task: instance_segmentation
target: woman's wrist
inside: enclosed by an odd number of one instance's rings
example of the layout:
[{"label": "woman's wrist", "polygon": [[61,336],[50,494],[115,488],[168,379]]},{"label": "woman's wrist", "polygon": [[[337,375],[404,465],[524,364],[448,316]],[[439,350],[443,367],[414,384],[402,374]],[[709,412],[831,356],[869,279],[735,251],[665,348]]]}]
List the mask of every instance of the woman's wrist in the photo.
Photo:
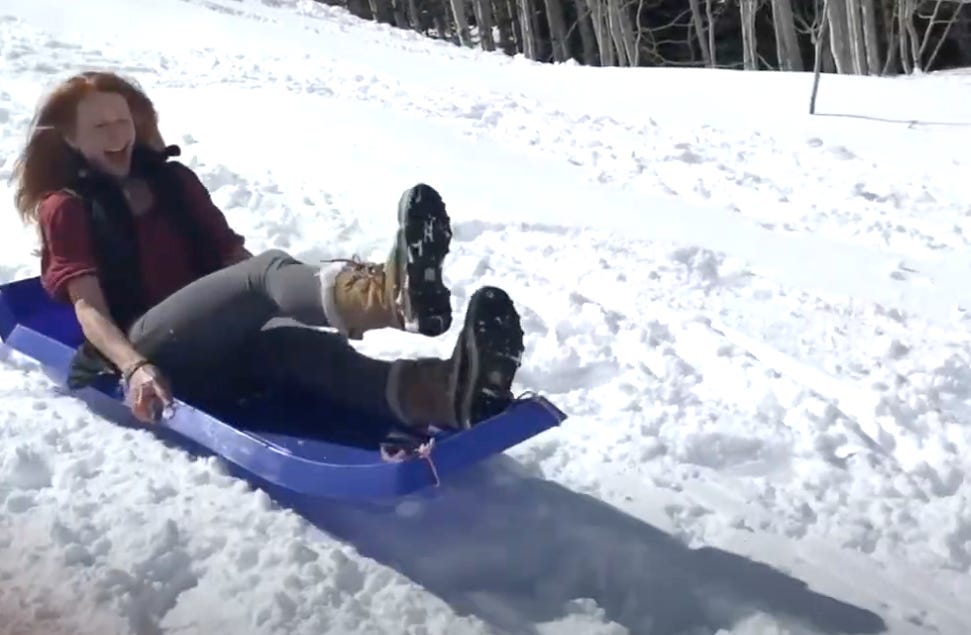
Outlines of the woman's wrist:
[{"label": "woman's wrist", "polygon": [[130,381],[132,376],[141,368],[151,365],[151,361],[146,358],[140,358],[135,360],[134,360],[126,365],[121,369],[122,373],[122,381],[126,386]]}]

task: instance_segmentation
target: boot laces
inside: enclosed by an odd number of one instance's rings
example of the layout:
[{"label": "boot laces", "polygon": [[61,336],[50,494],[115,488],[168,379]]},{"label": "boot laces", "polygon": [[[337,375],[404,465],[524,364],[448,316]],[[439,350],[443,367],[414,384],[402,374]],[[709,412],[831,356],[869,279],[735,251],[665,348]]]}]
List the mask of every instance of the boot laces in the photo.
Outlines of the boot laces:
[{"label": "boot laces", "polygon": [[[363,281],[367,284],[377,286],[384,298],[386,285],[395,283],[388,279],[387,263],[377,263],[366,261],[355,254],[351,258],[336,258],[324,261],[329,263],[336,262],[344,263],[350,274],[344,284],[346,288],[351,288],[359,282]],[[390,297],[390,308],[398,322],[404,322],[404,312],[403,297],[404,289],[395,284],[393,292]]]},{"label": "boot laces", "polygon": [[351,274],[347,285],[351,285],[360,280],[365,280],[374,282],[383,283],[385,273],[383,264],[370,262],[364,260],[356,255],[349,258],[336,258],[323,261],[329,263],[345,263]]}]

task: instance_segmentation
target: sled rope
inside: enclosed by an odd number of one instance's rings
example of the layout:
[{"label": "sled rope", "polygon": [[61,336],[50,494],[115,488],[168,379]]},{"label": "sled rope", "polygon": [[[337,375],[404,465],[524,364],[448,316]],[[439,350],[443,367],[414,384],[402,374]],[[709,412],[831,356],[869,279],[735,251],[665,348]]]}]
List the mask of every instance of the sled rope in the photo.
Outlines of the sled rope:
[{"label": "sled rope", "polygon": [[425,460],[428,464],[434,478],[436,488],[442,484],[440,478],[437,468],[432,457],[432,450],[434,446],[434,438],[429,438],[427,441],[423,442],[412,449],[398,448],[391,450],[384,446],[381,447],[381,454],[383,459],[390,462],[402,462],[410,458],[417,458]]},{"label": "sled rope", "polygon": [[[421,459],[427,462],[434,478],[434,485],[437,487],[441,485],[441,479],[431,453],[435,444],[435,437],[429,437],[428,439],[414,445],[410,443],[405,444],[409,447],[402,447],[401,445],[381,444],[380,453],[384,460],[390,462],[401,462],[413,458]],[[512,400],[516,403],[532,400],[540,396],[533,390],[526,390]],[[560,415],[545,399],[536,399],[543,408],[557,419]],[[417,442],[416,435],[411,433],[413,440]]]},{"label": "sled rope", "polygon": [[432,459],[431,452],[434,445],[434,438],[430,438],[427,442],[421,444],[417,449],[417,456],[426,460],[430,468],[435,481],[435,486],[438,487],[441,483],[436,465]]}]

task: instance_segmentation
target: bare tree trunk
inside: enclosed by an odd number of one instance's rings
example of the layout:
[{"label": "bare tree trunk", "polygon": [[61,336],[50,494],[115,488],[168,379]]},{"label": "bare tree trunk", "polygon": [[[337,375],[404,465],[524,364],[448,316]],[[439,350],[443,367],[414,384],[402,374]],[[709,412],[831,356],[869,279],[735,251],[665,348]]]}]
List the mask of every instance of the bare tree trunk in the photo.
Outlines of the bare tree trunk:
[{"label": "bare tree trunk", "polygon": [[545,0],[546,12],[546,16],[548,21],[552,52],[553,62],[562,62],[569,58],[569,52],[567,44],[566,28],[561,0]]},{"label": "bare tree trunk", "polygon": [[591,12],[591,17],[598,46],[600,59],[603,66],[612,66],[616,65],[614,52],[615,50],[612,44],[610,31],[608,25],[605,3],[600,0],[586,0]]},{"label": "bare tree trunk", "polygon": [[892,6],[888,13],[886,9],[886,5],[883,5],[884,9],[884,18],[887,29],[886,35],[887,49],[887,54],[884,63],[882,74],[888,75],[895,66],[897,59],[898,46],[895,43],[898,35],[897,30],[897,4],[892,1]]},{"label": "bare tree trunk", "polygon": [[800,72],[803,70],[803,63],[796,33],[791,0],[772,0],[772,12],[778,55],[781,70]]},{"label": "bare tree trunk", "polygon": [[708,26],[708,39],[709,43],[708,47],[711,58],[711,64],[712,68],[717,67],[717,56],[715,39],[713,11],[712,4],[712,0],[706,0],[706,14]]},{"label": "bare tree trunk", "polygon": [[473,7],[479,34],[480,44],[483,50],[490,51],[495,50],[495,43],[493,35],[493,31],[492,8],[489,0],[473,0]]},{"label": "bare tree trunk", "polygon": [[632,57],[629,42],[633,40],[633,33],[630,34],[629,40],[621,4],[622,0],[607,0],[606,14],[608,19],[608,30],[613,47],[617,53],[616,61],[619,66],[632,66]]},{"label": "bare tree trunk", "polygon": [[455,22],[456,31],[458,39],[462,46],[471,47],[472,43],[466,10],[465,0],[450,0],[453,15]]},{"label": "bare tree trunk", "polygon": [[910,46],[913,66],[915,71],[922,71],[923,67],[919,50],[919,40],[913,18],[916,8],[916,0],[903,0],[905,3],[905,25],[908,35]]},{"label": "bare tree trunk", "polygon": [[366,0],[347,0],[347,10],[356,17],[367,20],[372,19],[373,14]]},{"label": "bare tree trunk", "polygon": [[516,53],[517,49],[512,21],[507,0],[495,0],[493,7],[494,14],[499,37],[499,46],[502,51],[508,55],[512,55]]},{"label": "bare tree trunk", "polygon": [[630,7],[631,0],[615,0],[616,4],[616,13],[622,37],[622,42],[628,62],[628,66],[637,66],[639,59],[638,51],[639,41],[638,29],[635,26]]},{"label": "bare tree trunk", "polygon": [[590,12],[583,0],[574,0],[575,9],[577,14],[577,27],[579,30],[581,42],[583,62],[585,65],[596,66],[601,62],[598,54],[597,39],[592,26]]},{"label": "bare tree trunk", "polygon": [[617,0],[606,0],[605,15],[607,22],[607,31],[611,45],[616,54],[615,62],[619,66],[629,66],[628,61],[625,53],[626,49],[623,45],[623,36],[620,27],[616,10]]},{"label": "bare tree trunk", "polygon": [[510,20],[509,22],[515,42],[516,50],[525,54],[525,43],[523,35],[522,24],[520,19],[521,15],[520,9],[517,0],[495,0],[498,2],[505,2]]},{"label": "bare tree trunk", "polygon": [[522,34],[523,48],[523,53],[527,59],[533,60],[537,59],[537,43],[535,37],[534,20],[535,8],[534,10],[533,0],[518,0],[518,4]]},{"label": "bare tree trunk", "polygon": [[391,0],[394,22],[395,26],[402,29],[411,29],[416,31],[420,31],[418,23],[412,24],[409,19],[406,0]]},{"label": "bare tree trunk", "polygon": [[708,42],[705,36],[705,32],[701,13],[700,0],[690,0],[690,6],[692,17],[692,24],[697,37],[698,42],[704,63],[709,68],[713,67],[712,58],[709,49]]},{"label": "bare tree trunk", "polygon": [[898,0],[897,6],[898,30],[899,37],[898,41],[902,67],[906,74],[911,74],[913,71],[913,60],[909,54],[909,46],[910,30],[906,27],[911,15],[908,12],[908,4],[907,0]]},{"label": "bare tree trunk", "polygon": [[836,67],[834,58],[830,49],[828,46],[824,46],[822,53],[823,60],[822,61],[822,72],[827,73],[836,73]]},{"label": "bare tree trunk", "polygon": [[846,23],[848,38],[854,74],[863,75],[868,74],[867,62],[862,25],[862,20],[859,0],[846,0]]},{"label": "bare tree trunk", "polygon": [[829,42],[838,74],[853,73],[853,56],[848,29],[847,0],[838,0],[833,2],[826,2],[828,9],[825,17],[829,23]]},{"label": "bare tree trunk", "polygon": [[823,8],[823,16],[820,22],[821,26],[816,37],[814,61],[814,79],[810,103],[810,114],[815,114],[815,107],[824,50],[824,42],[829,32],[829,20],[827,19],[830,0],[825,0]]},{"label": "bare tree trunk", "polygon": [[757,46],[755,25],[755,21],[757,5],[757,0],[740,0],[743,58],[743,66],[745,70],[758,70]]},{"label": "bare tree trunk", "polygon": [[371,13],[375,20],[381,23],[391,24],[394,19],[394,15],[390,0],[369,0],[369,5]]},{"label": "bare tree trunk", "polygon": [[860,0],[864,35],[867,58],[867,66],[871,75],[880,74],[882,64],[879,38],[878,35],[878,19],[876,10],[874,0]]},{"label": "bare tree trunk", "polygon": [[440,10],[434,13],[434,21],[436,28],[439,32],[441,38],[446,39],[456,44],[459,43],[455,33],[453,15],[451,9],[451,4],[446,0],[441,0],[439,7]]}]

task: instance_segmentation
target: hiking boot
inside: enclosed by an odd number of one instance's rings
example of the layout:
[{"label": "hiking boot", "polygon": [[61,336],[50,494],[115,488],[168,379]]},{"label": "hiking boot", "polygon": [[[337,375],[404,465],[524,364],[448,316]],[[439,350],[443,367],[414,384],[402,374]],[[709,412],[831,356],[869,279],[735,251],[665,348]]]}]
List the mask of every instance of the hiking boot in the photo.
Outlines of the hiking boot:
[{"label": "hiking boot", "polygon": [[325,309],[332,325],[350,339],[361,339],[366,331],[383,328],[393,328],[433,337],[445,332],[451,327],[451,292],[443,283],[442,263],[449,250],[452,235],[450,221],[444,202],[436,190],[426,184],[419,184],[403,192],[398,207],[398,227],[394,244],[384,264],[344,260],[341,268],[322,271]]},{"label": "hiking boot", "polygon": [[393,363],[388,389],[390,405],[403,423],[420,427],[431,425],[443,428],[467,429],[504,411],[513,401],[511,386],[522,359],[524,350],[523,335],[519,316],[508,293],[495,287],[484,287],[475,292],[470,300],[467,315],[450,359],[397,360]]}]

